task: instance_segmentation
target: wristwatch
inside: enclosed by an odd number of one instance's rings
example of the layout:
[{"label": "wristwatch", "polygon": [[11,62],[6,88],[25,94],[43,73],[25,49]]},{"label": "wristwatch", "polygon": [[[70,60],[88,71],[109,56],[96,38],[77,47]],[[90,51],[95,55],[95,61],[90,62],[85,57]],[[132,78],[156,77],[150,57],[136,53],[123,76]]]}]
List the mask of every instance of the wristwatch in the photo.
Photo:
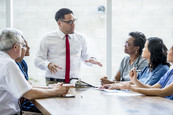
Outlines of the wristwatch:
[{"label": "wristwatch", "polygon": [[91,57],[90,60],[92,60],[96,61],[96,58],[95,57]]}]

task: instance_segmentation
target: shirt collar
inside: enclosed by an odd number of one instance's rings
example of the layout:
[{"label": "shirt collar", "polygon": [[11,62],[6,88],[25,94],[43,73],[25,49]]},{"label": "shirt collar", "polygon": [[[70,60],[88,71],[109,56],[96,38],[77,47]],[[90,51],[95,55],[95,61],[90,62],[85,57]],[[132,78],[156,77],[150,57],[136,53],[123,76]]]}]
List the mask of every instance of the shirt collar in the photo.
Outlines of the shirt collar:
[{"label": "shirt collar", "polygon": [[162,68],[163,64],[159,64],[154,70],[152,67],[151,72],[158,70],[161,66]]},{"label": "shirt collar", "polygon": [[[142,57],[140,56],[138,56],[132,64],[133,66],[139,63],[140,59],[138,59]],[[129,62],[130,64],[130,59]],[[137,61],[138,61],[138,62],[137,63]]]},{"label": "shirt collar", "polygon": [[11,58],[6,52],[2,51],[0,51],[0,55],[6,56],[10,58]]},{"label": "shirt collar", "polygon": [[[61,39],[64,39],[65,38],[65,34],[59,29],[58,28],[58,33]],[[68,34],[70,39],[71,37],[72,39],[73,34]]]}]

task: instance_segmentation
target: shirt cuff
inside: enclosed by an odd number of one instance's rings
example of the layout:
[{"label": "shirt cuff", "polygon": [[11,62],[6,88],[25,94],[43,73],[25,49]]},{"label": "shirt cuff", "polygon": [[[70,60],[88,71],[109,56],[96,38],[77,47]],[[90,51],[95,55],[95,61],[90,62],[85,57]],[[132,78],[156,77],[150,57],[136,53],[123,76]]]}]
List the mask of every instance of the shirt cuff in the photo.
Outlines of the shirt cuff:
[{"label": "shirt cuff", "polygon": [[45,62],[44,65],[45,69],[49,69],[48,68],[49,63],[52,63],[50,62]]},{"label": "shirt cuff", "polygon": [[95,57],[91,57],[90,60],[92,60],[96,61],[96,58]]}]

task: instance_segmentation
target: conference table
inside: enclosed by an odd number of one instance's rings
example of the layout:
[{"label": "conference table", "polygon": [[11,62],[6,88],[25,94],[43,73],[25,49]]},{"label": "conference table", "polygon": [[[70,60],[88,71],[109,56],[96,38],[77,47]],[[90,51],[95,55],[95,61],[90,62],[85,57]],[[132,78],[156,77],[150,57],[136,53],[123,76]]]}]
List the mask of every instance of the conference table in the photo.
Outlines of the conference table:
[{"label": "conference table", "polygon": [[97,89],[91,88],[71,88],[70,91],[71,95],[72,94],[76,96],[73,98],[56,97],[41,99],[36,99],[32,101],[35,105],[43,114],[48,115],[99,115],[173,115],[173,101],[161,97],[151,96],[145,96],[141,94],[133,92],[127,91],[115,90],[110,91],[106,90],[102,91]]}]

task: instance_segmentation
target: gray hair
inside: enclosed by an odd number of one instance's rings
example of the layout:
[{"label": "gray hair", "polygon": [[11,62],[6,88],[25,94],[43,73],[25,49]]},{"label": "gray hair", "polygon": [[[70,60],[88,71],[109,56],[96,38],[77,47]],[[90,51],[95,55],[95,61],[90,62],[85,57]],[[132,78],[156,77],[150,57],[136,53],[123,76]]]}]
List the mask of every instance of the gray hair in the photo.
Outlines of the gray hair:
[{"label": "gray hair", "polygon": [[20,31],[16,29],[8,28],[4,28],[6,29],[2,29],[0,32],[0,49],[1,51],[5,51],[6,52],[10,50],[17,41],[18,43],[20,39],[22,35],[21,36],[21,31]]}]

